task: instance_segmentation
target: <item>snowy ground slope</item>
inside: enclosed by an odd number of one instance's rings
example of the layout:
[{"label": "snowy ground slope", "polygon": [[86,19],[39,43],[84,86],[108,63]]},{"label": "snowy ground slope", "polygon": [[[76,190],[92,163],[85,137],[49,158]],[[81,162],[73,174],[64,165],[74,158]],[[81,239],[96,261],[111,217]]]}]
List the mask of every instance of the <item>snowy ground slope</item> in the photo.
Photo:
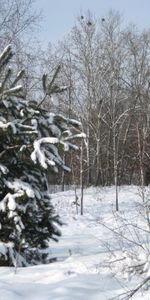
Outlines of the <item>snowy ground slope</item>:
[{"label": "snowy ground slope", "polygon": [[[126,268],[132,266],[132,259],[128,257],[127,253],[139,248],[140,244],[144,245],[143,249],[150,246],[146,233],[146,229],[145,220],[141,212],[141,207],[142,201],[140,195],[140,190],[136,187],[121,187],[119,193],[120,212],[115,214],[115,192],[114,187],[108,188],[90,188],[84,191],[84,216],[77,215],[75,206],[73,203],[75,199],[74,191],[63,192],[52,195],[52,200],[65,225],[62,228],[62,236],[58,244],[50,242],[50,257],[58,260],[50,264],[18,269],[16,275],[13,268],[0,268],[0,300],[16,300],[20,299],[37,300],[80,300],[84,297],[88,300],[107,300],[120,294],[137,285],[139,279],[135,275],[131,281],[127,276]],[[150,296],[147,290],[144,294],[140,292],[132,299],[141,300],[150,300]],[[140,230],[141,226],[145,229],[145,234]],[[113,234],[113,229],[117,230],[118,234]],[[122,242],[121,235],[125,237]],[[77,192],[80,199],[80,191]],[[133,226],[127,226],[132,222]],[[140,255],[143,257],[144,253]]]}]

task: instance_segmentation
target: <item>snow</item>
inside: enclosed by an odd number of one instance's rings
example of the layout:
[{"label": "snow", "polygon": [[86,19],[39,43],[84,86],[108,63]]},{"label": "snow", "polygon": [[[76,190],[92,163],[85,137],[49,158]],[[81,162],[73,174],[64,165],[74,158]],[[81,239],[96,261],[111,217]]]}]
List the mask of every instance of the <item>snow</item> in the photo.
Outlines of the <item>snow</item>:
[{"label": "snow", "polygon": [[1,242],[0,243],[0,251],[1,255],[2,255],[6,256],[6,254],[9,250],[10,256],[12,251],[13,246],[14,246],[12,242],[5,243]]},{"label": "snow", "polygon": [[3,174],[7,174],[9,172],[7,167],[2,164],[0,164],[0,170]]},{"label": "snow", "polygon": [[66,141],[76,138],[86,138],[86,134],[84,133],[79,133],[81,134],[76,134],[72,136],[69,135],[68,137],[64,138],[64,141]]},{"label": "snow", "polygon": [[57,136],[59,139],[61,136],[61,130],[58,128],[59,127],[53,124],[51,126],[50,124],[50,129],[52,133],[52,135]]},{"label": "snow", "polygon": [[0,128],[4,131],[6,131],[8,127],[12,127],[11,128],[13,132],[14,135],[16,132],[16,128],[14,123],[13,122],[9,122],[5,123],[1,121],[0,122]]},{"label": "snow", "polygon": [[42,138],[38,140],[35,140],[34,143],[34,150],[31,154],[31,158],[35,164],[37,161],[38,160],[43,168],[46,169],[47,169],[47,163],[52,166],[56,164],[54,162],[49,160],[47,161],[46,157],[45,157],[44,153],[40,147],[42,146],[40,145],[45,143],[54,144],[59,142],[58,138],[52,137],[44,137],[46,138]]},{"label": "snow", "polygon": [[18,92],[22,90],[22,85],[17,85],[19,86],[16,86],[12,88],[10,88],[10,89],[3,92],[3,94],[8,94],[6,95]]},{"label": "snow", "polygon": [[4,243],[0,242],[0,253],[5,256],[6,254],[7,249]]},{"label": "snow", "polygon": [[7,45],[9,46],[6,46],[2,53],[0,55],[0,61],[4,59],[4,57],[8,54],[6,53],[11,52],[11,44]]},{"label": "snow", "polygon": [[49,113],[49,116],[47,120],[49,125],[53,124],[54,123],[54,119],[55,115],[54,113]]},{"label": "snow", "polygon": [[21,195],[20,196],[24,194],[23,191],[27,194],[28,197],[33,198],[34,198],[34,191],[31,187],[31,185],[27,183],[22,181],[19,179],[14,179],[14,181],[12,182],[5,180],[5,182],[6,186],[12,190],[17,192],[21,192]]},{"label": "snow", "polygon": [[[146,251],[149,247],[149,242],[144,218],[142,212],[142,200],[140,194],[140,188],[133,186],[128,187],[124,186],[119,189],[119,203],[120,211],[115,213],[115,191],[114,187],[104,188],[90,188],[84,191],[84,215],[80,216],[80,206],[76,207],[74,204],[75,200],[75,194],[73,190],[52,194],[52,201],[64,224],[62,227],[62,234],[59,243],[50,242],[49,254],[49,258],[53,259],[52,263],[45,265],[32,266],[24,268],[20,268],[0,267],[0,300],[17,300],[21,299],[36,300],[84,300],[108,300],[138,285],[143,275],[128,275],[127,269],[137,261],[146,262],[145,267],[145,271],[149,270],[150,258]],[[133,299],[140,300],[150,300],[149,292],[145,290],[137,293]],[[123,242],[118,235],[113,233],[112,229],[116,229],[126,237]],[[138,238],[136,234],[139,226],[145,229],[145,232],[138,232]],[[131,222],[138,227],[132,230]],[[80,198],[80,190],[77,189],[77,194],[79,200]],[[143,243],[139,252],[138,242]],[[137,250],[135,257],[134,256],[134,250]],[[125,226],[123,227],[124,220],[126,220]],[[135,243],[131,243],[132,237]],[[0,244],[1,248],[4,245]]]}]

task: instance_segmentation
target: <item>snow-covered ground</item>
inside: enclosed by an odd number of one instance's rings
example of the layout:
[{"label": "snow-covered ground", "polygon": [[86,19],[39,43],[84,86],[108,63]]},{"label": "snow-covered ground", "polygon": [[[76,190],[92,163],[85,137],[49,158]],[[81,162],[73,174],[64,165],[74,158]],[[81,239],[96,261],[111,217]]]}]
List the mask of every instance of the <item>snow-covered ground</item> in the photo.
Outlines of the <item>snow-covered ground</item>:
[{"label": "snow-covered ground", "polygon": [[[74,191],[61,192],[52,195],[52,200],[64,224],[61,229],[62,233],[59,243],[51,242],[49,256],[57,260],[50,264],[17,269],[4,267],[0,268],[0,300],[17,300],[21,299],[36,300],[108,300],[137,286],[144,275],[133,274],[132,265],[142,264],[146,261],[144,274],[148,274],[146,267],[149,268],[149,236],[139,188],[132,186],[128,187],[124,186],[119,189],[119,212],[115,213],[115,191],[114,187],[106,188],[90,188],[84,191],[84,215],[80,217],[80,207],[78,207],[79,213],[77,214],[76,207],[73,203],[75,199],[75,195]],[[140,300],[150,300],[150,293],[146,289],[137,293],[133,299]],[[80,200],[80,191],[77,190],[78,196]]]}]

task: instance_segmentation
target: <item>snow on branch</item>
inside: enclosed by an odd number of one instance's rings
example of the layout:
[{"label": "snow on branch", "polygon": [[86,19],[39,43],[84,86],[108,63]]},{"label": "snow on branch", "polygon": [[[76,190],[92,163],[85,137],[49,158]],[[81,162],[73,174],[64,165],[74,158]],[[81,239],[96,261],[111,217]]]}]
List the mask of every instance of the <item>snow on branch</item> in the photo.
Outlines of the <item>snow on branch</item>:
[{"label": "snow on branch", "polygon": [[16,229],[20,232],[21,232],[23,228],[24,230],[24,226],[19,215],[18,214],[16,210],[17,206],[17,204],[16,200],[19,198],[23,197],[24,193],[24,191],[22,190],[19,191],[13,194],[9,193],[8,193],[0,203],[0,211],[5,212],[6,212],[8,208],[8,218],[12,219],[12,217],[14,221],[16,226]]},{"label": "snow on branch", "polygon": [[55,144],[59,142],[58,138],[52,137],[44,137],[46,138],[42,138],[38,140],[35,140],[33,146],[34,146],[34,150],[31,154],[31,158],[34,163],[37,164],[35,163],[39,162],[41,166],[45,169],[47,169],[47,168],[49,164],[54,165],[55,165],[55,163],[49,160],[47,162],[47,159],[44,152],[41,148],[41,144],[47,144],[47,143],[51,144]]},{"label": "snow on branch", "polygon": [[6,63],[7,65],[7,63],[12,56],[13,55],[11,47],[11,45],[8,45],[3,51],[0,55],[0,67],[3,67]]},{"label": "snow on branch", "polygon": [[14,123],[15,122],[9,122],[5,123],[1,121],[0,122],[0,130],[5,131],[7,131],[8,128],[11,128],[13,133],[14,134],[15,134],[17,130],[16,131],[16,127]]},{"label": "snow on branch", "polygon": [[4,91],[3,94],[3,95],[7,95],[7,96],[11,95],[18,96],[19,95],[20,97],[20,93],[23,91],[23,87],[20,85],[17,86]]},{"label": "snow on branch", "polygon": [[14,179],[14,181],[10,182],[12,181],[9,181],[5,180],[5,183],[8,188],[16,192],[20,191],[20,190],[25,192],[26,195],[31,198],[34,198],[34,192],[30,184],[27,183],[19,179]]},{"label": "snow on branch", "polygon": [[2,173],[3,174],[7,174],[9,171],[7,167],[2,164],[0,164],[0,170]]},{"label": "snow on branch", "polygon": [[75,134],[71,136],[69,136],[65,138],[64,137],[64,141],[68,141],[73,139],[82,138],[86,138],[86,135],[83,133],[79,133],[81,134]]}]

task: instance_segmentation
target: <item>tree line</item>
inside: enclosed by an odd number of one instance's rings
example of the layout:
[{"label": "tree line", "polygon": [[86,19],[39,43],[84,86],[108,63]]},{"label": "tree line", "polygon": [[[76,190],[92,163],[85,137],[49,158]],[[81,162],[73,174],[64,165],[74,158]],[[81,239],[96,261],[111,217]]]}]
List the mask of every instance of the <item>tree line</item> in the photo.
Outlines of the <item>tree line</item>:
[{"label": "tree line", "polygon": [[[149,147],[150,137],[150,131],[149,127],[150,119],[150,36],[150,30],[139,31],[134,24],[124,28],[122,24],[120,14],[112,11],[110,11],[106,17],[101,19],[95,19],[89,11],[86,15],[78,18],[68,37],[58,44],[55,49],[50,46],[43,62],[45,61],[45,66],[54,64],[61,62],[62,69],[60,78],[60,82],[65,82],[69,89],[65,96],[59,96],[56,102],[52,99],[45,104],[55,110],[59,110],[72,117],[77,116],[81,121],[86,137],[81,146],[83,153],[69,158],[72,162],[73,167],[72,178],[66,179],[66,184],[69,179],[74,184],[74,180],[79,184],[81,180],[81,175],[86,186],[91,185],[102,185],[102,186],[114,184],[117,186],[123,184],[139,184],[143,186],[150,184],[150,170],[149,166],[150,158],[150,151]],[[83,172],[79,171],[83,168]]]},{"label": "tree line", "polygon": [[110,185],[133,184],[148,185],[150,181],[150,173],[149,162],[150,158],[149,143],[149,130],[150,64],[149,60],[150,48],[150,29],[141,31],[134,25],[124,26],[121,15],[115,11],[111,11],[104,17],[95,18],[90,11],[78,17],[75,21],[75,25],[64,39],[54,45],[50,43],[45,51],[35,40],[35,30],[31,40],[31,31],[37,28],[40,16],[32,8],[32,0],[22,2],[18,0],[14,2],[1,0],[1,27],[0,31],[1,47],[10,41],[15,47],[16,57],[14,63],[16,69],[24,67],[26,74],[24,78],[24,85],[26,89],[26,97],[33,99],[42,95],[41,74],[46,73],[53,76],[55,68],[60,65],[60,71],[56,81],[56,87],[62,85],[67,86],[66,92],[56,97],[51,95],[46,97],[43,106],[48,110],[64,114],[70,118],[77,118],[81,121],[86,137],[79,146],[81,150],[77,153],[63,154],[65,160],[73,166],[71,176],[64,173],[57,175],[50,175],[50,183],[65,184],[81,184],[82,182],[86,185]]}]

